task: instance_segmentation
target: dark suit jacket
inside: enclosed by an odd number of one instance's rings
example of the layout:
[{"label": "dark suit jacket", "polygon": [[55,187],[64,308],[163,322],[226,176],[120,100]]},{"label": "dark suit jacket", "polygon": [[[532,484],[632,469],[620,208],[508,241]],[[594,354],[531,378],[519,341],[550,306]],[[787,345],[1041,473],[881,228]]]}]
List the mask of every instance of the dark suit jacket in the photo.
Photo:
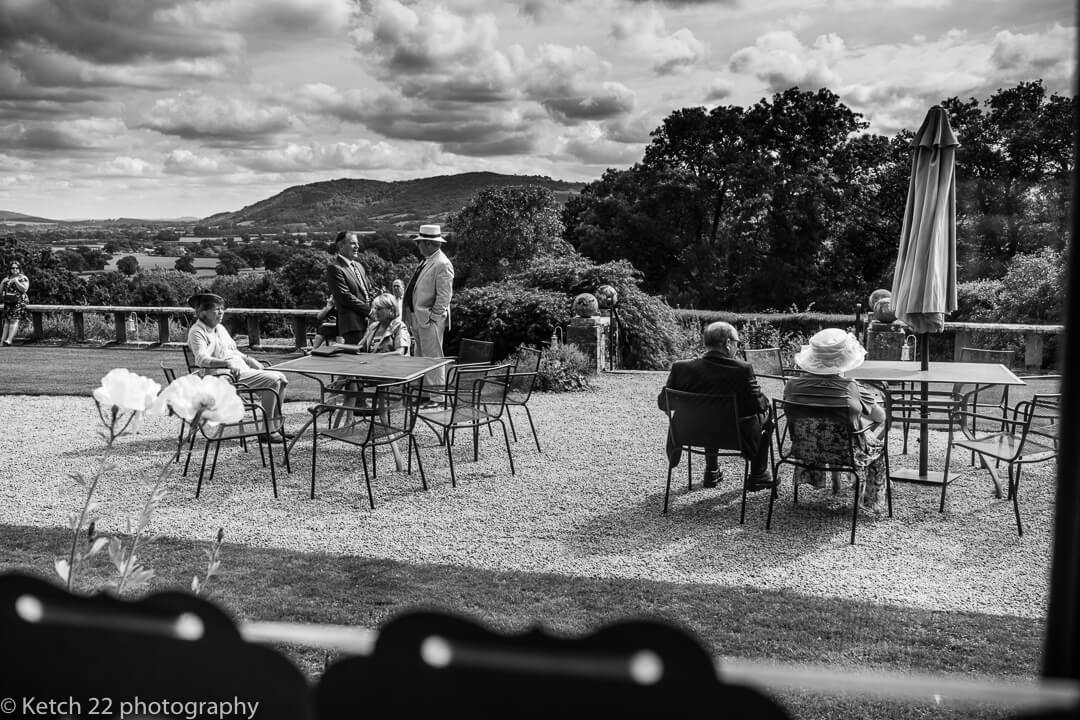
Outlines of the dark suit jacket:
[{"label": "dark suit jacket", "polygon": [[[676,390],[705,394],[735,394],[745,455],[752,455],[758,448],[771,402],[762,392],[751,364],[741,360],[727,357],[717,350],[711,350],[699,358],[678,361],[672,366],[666,386]],[[658,407],[665,411],[664,396],[662,391],[657,398]],[[669,458],[677,465],[677,455],[672,459],[672,448],[669,448]]]},{"label": "dark suit jacket", "polygon": [[[326,269],[327,285],[333,296],[338,322],[338,333],[343,336],[351,332],[362,332],[366,329],[371,299],[366,291],[358,282],[354,272],[350,269],[342,256],[336,254]],[[357,262],[357,267],[367,282],[362,266]]]}]

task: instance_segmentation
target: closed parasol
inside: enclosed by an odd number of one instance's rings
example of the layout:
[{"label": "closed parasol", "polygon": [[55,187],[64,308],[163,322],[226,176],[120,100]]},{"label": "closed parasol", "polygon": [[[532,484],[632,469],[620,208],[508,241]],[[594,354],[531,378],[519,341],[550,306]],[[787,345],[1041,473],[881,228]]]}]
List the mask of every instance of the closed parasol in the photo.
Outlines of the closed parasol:
[{"label": "closed parasol", "polygon": [[[955,215],[955,159],[958,143],[950,125],[948,116],[943,107],[934,106],[929,111],[922,125],[914,137],[912,167],[892,291],[893,308],[897,316],[920,334],[943,331],[945,315],[957,309]],[[927,344],[924,337],[921,346],[922,365],[925,370],[928,361]]]}]

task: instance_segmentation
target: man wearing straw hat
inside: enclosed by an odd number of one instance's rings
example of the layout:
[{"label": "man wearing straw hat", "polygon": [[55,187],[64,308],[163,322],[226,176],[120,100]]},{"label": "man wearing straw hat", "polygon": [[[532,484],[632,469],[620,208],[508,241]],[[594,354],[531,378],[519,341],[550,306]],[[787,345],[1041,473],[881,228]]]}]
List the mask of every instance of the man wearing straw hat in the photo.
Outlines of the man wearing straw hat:
[{"label": "man wearing straw hat", "polygon": [[[450,304],[453,288],[454,269],[452,263],[442,250],[445,239],[441,233],[441,227],[436,224],[420,225],[419,233],[414,239],[424,259],[415,270],[404,292],[403,305],[404,318],[415,341],[415,355],[426,357],[444,357],[443,340],[445,332],[450,328]],[[425,376],[424,385],[438,387],[445,386],[445,368],[441,367],[428,372]]]},{"label": "man wearing straw hat", "polygon": [[[227,329],[221,323],[225,310],[223,297],[213,293],[199,292],[190,297],[188,303],[196,312],[197,321],[190,327],[187,341],[200,375],[231,375],[232,379],[252,389],[274,389],[282,399],[288,380],[283,373],[267,369],[258,361],[240,351]],[[275,394],[262,392],[262,406],[268,418],[276,418],[278,410]]]}]

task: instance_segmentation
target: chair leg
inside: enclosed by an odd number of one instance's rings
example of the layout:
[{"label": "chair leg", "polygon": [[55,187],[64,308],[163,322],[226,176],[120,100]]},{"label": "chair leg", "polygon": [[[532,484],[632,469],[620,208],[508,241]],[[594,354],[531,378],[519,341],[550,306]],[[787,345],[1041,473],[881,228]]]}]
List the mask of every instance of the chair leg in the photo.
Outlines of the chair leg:
[{"label": "chair leg", "polygon": [[446,447],[450,471],[452,483],[452,487],[456,488],[456,479],[452,453],[452,444],[447,436],[449,434],[449,430],[447,430],[443,438],[443,443]]},{"label": "chair leg", "polygon": [[313,422],[312,425],[312,450],[310,499],[315,499],[315,485],[317,454],[317,439],[318,437],[317,424]]},{"label": "chair leg", "polygon": [[692,452],[688,449],[686,453],[687,467],[688,492],[692,490]]},{"label": "chair leg", "polygon": [[513,460],[509,437],[505,423],[500,418],[499,420],[503,433],[512,475],[516,474],[515,468]]},{"label": "chair leg", "polygon": [[668,510],[668,506],[670,491],[673,467],[669,464],[667,476],[667,482],[665,490],[664,502],[663,507],[663,513],[667,514]]},{"label": "chair leg", "polygon": [[853,472],[854,478],[854,494],[855,492],[854,504],[852,516],[852,521],[850,543],[852,546],[855,542],[856,527],[858,514],[860,503],[860,477],[858,472]]},{"label": "chair leg", "polygon": [[[204,446],[204,452],[200,469],[195,496],[196,500],[200,495],[204,472],[209,449],[210,442],[208,440]],[[189,460],[190,458],[190,449],[189,451]]]},{"label": "chair leg", "polygon": [[[420,455],[419,450],[419,446],[414,437],[410,433],[409,442],[410,450],[415,451],[418,468],[421,476],[423,490],[427,491],[428,489]],[[409,459],[409,471],[411,475],[411,453],[410,451]]]},{"label": "chair leg", "polygon": [[[374,505],[372,489],[366,459],[366,449],[361,445],[361,458],[365,482],[369,499],[370,508],[373,510],[375,506]],[[372,447],[373,462],[374,464],[374,447]]]},{"label": "chair leg", "polygon": [[774,487],[770,493],[766,524],[766,531],[770,530],[773,510],[775,500],[778,496],[779,476],[778,471],[780,466],[775,464],[772,468],[772,472],[774,483]]},{"label": "chair leg", "polygon": [[747,495],[747,485],[749,474],[749,465],[748,461],[744,461],[744,479],[742,485],[741,511],[740,512],[740,524],[744,524],[745,520],[746,503]]},{"label": "chair leg", "polygon": [[506,406],[506,415],[509,422],[510,427],[513,437],[515,444],[518,440],[516,433],[516,429],[512,418],[512,414],[510,410],[510,406]]},{"label": "chair leg", "polygon": [[[269,463],[271,475],[273,493],[274,499],[278,498],[278,489],[276,479],[276,471],[271,442],[271,436],[268,432],[265,436],[267,441],[266,445],[267,445],[266,451],[269,458]],[[287,449],[285,451],[287,454]]]},{"label": "chair leg", "polygon": [[945,496],[947,487],[949,483],[949,475],[951,460],[952,439],[953,440],[951,429],[947,441],[944,473],[942,477],[942,488],[939,508],[939,512],[943,514],[945,507]]},{"label": "chair leg", "polygon": [[527,405],[520,406],[526,411],[527,417],[530,427],[532,433],[534,438],[538,453],[542,452],[531,414],[531,413]]},{"label": "chair leg", "polygon": [[473,448],[474,450],[474,462],[478,461],[478,453],[479,431],[479,423],[475,421],[472,425]]},{"label": "chair leg", "polygon": [[191,457],[196,436],[196,430],[193,428],[188,444],[188,449],[183,471],[181,476],[187,476]]},{"label": "chair leg", "polygon": [[[1008,468],[1009,474],[1009,483],[1019,538],[1023,536],[1023,531],[1018,504],[1018,487],[1022,470],[1022,466],[1017,465],[1010,463]],[[1014,466],[1016,469],[1015,476],[1013,470]]]}]

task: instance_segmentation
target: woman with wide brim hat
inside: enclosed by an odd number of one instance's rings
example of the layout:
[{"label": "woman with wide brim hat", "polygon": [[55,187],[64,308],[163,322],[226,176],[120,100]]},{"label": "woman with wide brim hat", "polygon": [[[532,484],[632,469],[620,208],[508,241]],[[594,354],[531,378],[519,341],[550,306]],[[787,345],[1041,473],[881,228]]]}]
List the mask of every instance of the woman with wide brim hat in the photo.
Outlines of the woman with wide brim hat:
[{"label": "woman with wide brim hat", "polygon": [[[867,352],[853,334],[838,328],[827,328],[813,335],[795,356],[795,363],[805,374],[789,378],[785,383],[784,400],[810,405],[823,405],[835,407],[838,402],[846,401],[850,411],[852,425],[857,431],[871,426],[871,431],[858,435],[864,443],[856,449],[856,463],[866,465],[867,469],[861,500],[864,509],[880,512],[886,508],[884,463],[877,451],[883,442],[885,411],[878,395],[852,378],[844,377],[845,373],[862,365]],[[795,482],[808,482],[816,487],[823,487],[825,483],[824,471],[807,471],[797,468]],[[834,491],[840,479],[834,474]]]}]

